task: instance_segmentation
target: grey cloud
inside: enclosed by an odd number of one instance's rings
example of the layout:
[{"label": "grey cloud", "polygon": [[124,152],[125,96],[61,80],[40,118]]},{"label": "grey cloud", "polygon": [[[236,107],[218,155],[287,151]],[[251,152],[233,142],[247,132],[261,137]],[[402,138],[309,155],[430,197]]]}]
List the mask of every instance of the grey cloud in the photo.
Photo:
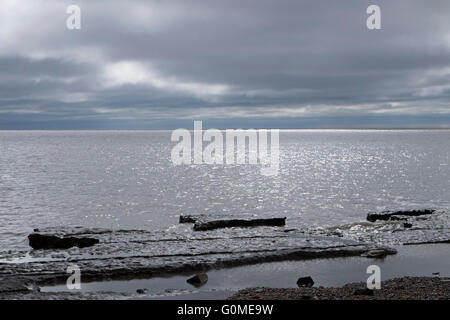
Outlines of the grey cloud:
[{"label": "grey cloud", "polygon": [[[75,121],[135,119],[137,123],[147,118],[149,128],[155,119],[164,119],[165,125],[174,126],[180,118],[232,119],[233,114],[240,114],[244,122],[253,123],[250,119],[272,119],[274,128],[291,122],[285,118],[308,119],[315,126],[320,126],[320,119],[329,124],[329,117],[371,117],[382,125],[392,113],[397,117],[417,117],[416,124],[423,120],[428,127],[434,118],[435,126],[448,125],[450,82],[450,2],[438,0],[431,5],[419,0],[337,1],[260,0],[226,1],[213,0],[171,1],[78,1],[82,11],[82,31],[65,30],[65,9],[69,2],[52,0],[35,7],[21,26],[6,25],[4,39],[9,46],[0,46],[0,117],[9,121],[42,121],[40,117],[56,121],[71,119]],[[370,31],[365,28],[365,8],[374,2],[382,7],[382,30]],[[114,81],[123,76],[126,81],[108,82],[108,70],[113,70]],[[123,69],[116,66],[124,62],[130,62],[132,67]],[[23,11],[19,6],[13,14],[20,18]]]}]

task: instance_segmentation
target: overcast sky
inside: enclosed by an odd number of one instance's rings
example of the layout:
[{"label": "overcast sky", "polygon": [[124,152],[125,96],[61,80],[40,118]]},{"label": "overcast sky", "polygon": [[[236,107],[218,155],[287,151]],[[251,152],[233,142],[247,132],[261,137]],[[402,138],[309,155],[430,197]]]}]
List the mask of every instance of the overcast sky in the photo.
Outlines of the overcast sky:
[{"label": "overcast sky", "polygon": [[[205,127],[231,128],[236,127],[307,128],[341,127],[450,127],[450,0],[371,0],[324,1],[320,0],[167,0],[163,1],[51,0],[0,0],[0,129],[140,129],[192,127],[194,119],[203,121]],[[378,4],[381,8],[382,30],[368,30],[366,26],[368,4]],[[72,3],[81,7],[81,30],[66,29],[67,7]]]}]

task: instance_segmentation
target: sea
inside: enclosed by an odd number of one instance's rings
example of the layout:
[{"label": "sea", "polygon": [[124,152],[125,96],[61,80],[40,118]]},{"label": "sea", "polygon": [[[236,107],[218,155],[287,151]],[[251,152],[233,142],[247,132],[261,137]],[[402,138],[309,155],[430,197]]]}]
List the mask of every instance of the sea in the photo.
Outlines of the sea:
[{"label": "sea", "polygon": [[[29,250],[27,236],[36,228],[61,227],[84,227],[89,228],[177,231],[179,215],[201,214],[213,217],[234,216],[245,218],[286,217],[289,228],[324,228],[355,224],[364,221],[367,213],[388,210],[431,208],[446,213],[450,210],[450,130],[281,130],[279,137],[279,175],[263,176],[258,165],[242,164],[204,164],[174,165],[171,159],[171,151],[176,143],[171,141],[171,131],[0,131],[0,256],[8,252],[23,252]],[[432,225],[433,229],[449,234],[448,213]]]}]

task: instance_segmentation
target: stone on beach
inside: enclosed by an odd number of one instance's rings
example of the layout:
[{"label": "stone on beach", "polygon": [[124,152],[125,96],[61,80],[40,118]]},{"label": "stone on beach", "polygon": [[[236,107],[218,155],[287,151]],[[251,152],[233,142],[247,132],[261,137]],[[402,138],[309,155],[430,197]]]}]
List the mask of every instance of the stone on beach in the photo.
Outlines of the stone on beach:
[{"label": "stone on beach", "polygon": [[188,283],[198,288],[199,287],[200,287],[207,283],[208,279],[208,277],[206,273],[200,273],[188,279],[187,280]]},{"label": "stone on beach", "polygon": [[94,238],[87,238],[65,237],[61,238],[53,235],[46,235],[35,233],[28,235],[29,245],[34,249],[68,249],[74,247],[82,248],[87,247],[93,246],[99,242],[99,240]]},{"label": "stone on beach", "polygon": [[309,276],[305,277],[302,277],[297,280],[297,285],[300,287],[311,287],[315,284],[314,283],[313,279]]}]

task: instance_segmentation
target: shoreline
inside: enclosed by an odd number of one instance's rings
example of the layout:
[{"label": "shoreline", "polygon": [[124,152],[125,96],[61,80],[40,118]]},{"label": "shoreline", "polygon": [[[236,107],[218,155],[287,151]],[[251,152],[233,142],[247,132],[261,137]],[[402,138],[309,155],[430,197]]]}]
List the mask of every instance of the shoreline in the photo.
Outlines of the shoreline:
[{"label": "shoreline", "polygon": [[[210,292],[205,296],[225,299],[233,292],[241,292],[246,288],[287,288],[277,290],[294,290],[300,277],[313,277],[316,288],[343,286],[368,280],[369,268],[377,267],[381,280],[408,277],[427,277],[434,275],[449,277],[450,263],[448,256],[448,233],[437,227],[447,218],[447,213],[425,209],[421,210],[369,213],[366,221],[330,227],[290,228],[285,225],[285,218],[275,219],[237,219],[232,217],[213,219],[203,216],[182,216],[174,229],[157,231],[71,227],[36,228],[28,237],[31,250],[19,254],[11,252],[0,263],[0,298],[9,296],[19,299],[38,299],[48,297],[59,299],[67,296],[82,299],[152,299],[164,297],[183,296],[190,298]],[[79,271],[78,277],[84,287],[75,293],[65,286],[73,268]],[[189,283],[188,277],[194,277],[194,283]]]}]

